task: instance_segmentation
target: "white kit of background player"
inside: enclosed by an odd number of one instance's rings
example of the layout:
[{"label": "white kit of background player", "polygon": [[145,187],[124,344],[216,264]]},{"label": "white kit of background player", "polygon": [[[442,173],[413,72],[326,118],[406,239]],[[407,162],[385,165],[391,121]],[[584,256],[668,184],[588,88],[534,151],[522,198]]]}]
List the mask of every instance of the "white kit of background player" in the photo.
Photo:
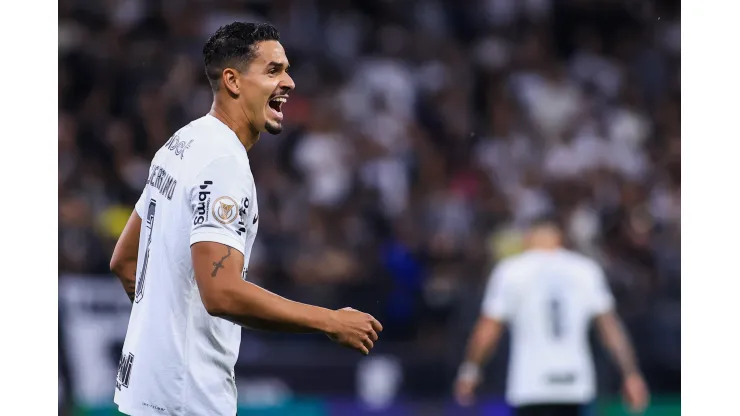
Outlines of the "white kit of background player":
[{"label": "white kit of background player", "polygon": [[527,241],[528,249],[523,253],[501,261],[493,270],[484,297],[480,316],[469,342],[464,362],[461,366],[455,388],[457,399],[462,404],[469,404],[482,377],[480,369],[495,348],[506,323],[511,330],[511,349],[506,396],[518,416],[559,415],[579,415],[582,408],[596,397],[596,378],[588,338],[589,325],[594,321],[608,350],[612,353],[624,377],[625,398],[632,409],[639,411],[646,406],[649,394],[640,374],[628,337],[614,311],[614,302],[603,271],[595,261],[563,247],[562,231],[555,222],[544,220],[534,224],[528,232]]},{"label": "white kit of background player", "polygon": [[236,408],[236,389],[233,371],[238,355],[241,337],[241,327],[226,320],[211,316],[205,309],[195,281],[190,246],[198,242],[213,241],[233,248],[244,254],[244,278],[258,227],[256,191],[246,151],[233,131],[215,117],[207,115],[179,130],[155,155],[146,186],[135,208],[144,225],[140,235],[138,283],[118,374],[115,401],[122,412],[133,415],[154,414],[183,414],[185,402],[193,414],[227,415]]},{"label": "white kit of background player", "polygon": [[596,396],[596,379],[588,339],[588,328],[593,317],[609,311],[613,306],[614,302],[601,269],[594,261],[568,250],[561,249],[552,251],[542,251],[534,250],[504,261],[494,271],[483,301],[482,312],[487,317],[503,322],[509,322],[512,330],[512,344],[506,397],[512,405],[536,403],[587,403]]}]

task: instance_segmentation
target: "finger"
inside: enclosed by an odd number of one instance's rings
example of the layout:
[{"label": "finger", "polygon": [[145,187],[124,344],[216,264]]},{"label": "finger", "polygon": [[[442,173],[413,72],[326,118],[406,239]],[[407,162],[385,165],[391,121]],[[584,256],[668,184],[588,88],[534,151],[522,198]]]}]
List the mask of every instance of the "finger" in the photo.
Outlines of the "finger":
[{"label": "finger", "polygon": [[373,328],[376,332],[382,332],[383,328],[383,327],[380,322],[373,317],[371,315],[372,320],[371,321]]},{"label": "finger", "polygon": [[365,347],[369,350],[371,350],[374,346],[374,342],[368,337],[369,338],[365,338],[362,342]]},{"label": "finger", "polygon": [[363,355],[367,355],[369,354],[369,350],[365,345],[361,344],[359,345],[361,346],[356,347]]},{"label": "finger", "polygon": [[645,391],[641,391],[640,394],[638,402],[638,410],[639,412],[643,412],[648,407],[649,401],[649,397],[648,395]]},{"label": "finger", "polygon": [[377,333],[373,330],[369,330],[368,332],[368,336],[373,342],[378,340],[379,337],[378,337]]},{"label": "finger", "polygon": [[470,406],[474,402],[473,395],[465,388],[463,387],[458,389],[456,393],[456,397],[458,404],[464,407]]},{"label": "finger", "polygon": [[467,407],[471,406],[474,402],[474,401],[471,397],[465,396],[460,396],[462,397],[458,397],[457,402],[458,400],[459,405],[463,407]]},{"label": "finger", "polygon": [[634,392],[629,392],[626,396],[626,401],[632,413],[639,413],[643,411],[646,406],[644,398],[640,393]]}]

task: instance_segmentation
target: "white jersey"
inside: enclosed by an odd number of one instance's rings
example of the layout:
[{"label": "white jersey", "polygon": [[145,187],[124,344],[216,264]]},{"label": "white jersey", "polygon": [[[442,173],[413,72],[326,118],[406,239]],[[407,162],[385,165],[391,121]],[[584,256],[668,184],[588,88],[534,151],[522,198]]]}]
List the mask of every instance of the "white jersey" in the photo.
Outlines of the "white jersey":
[{"label": "white jersey", "polygon": [[511,338],[511,349],[506,396],[508,402],[515,406],[543,403],[586,403],[595,397],[595,374],[588,339],[588,329],[592,318],[611,309],[614,303],[602,270],[594,261],[574,252],[562,249],[553,251],[529,251],[504,261],[494,269],[484,298],[482,310],[484,316],[509,323]]},{"label": "white jersey", "polygon": [[156,154],[152,162],[146,186],[135,208],[142,221],[138,258],[135,297],[118,371],[115,398],[121,412],[135,416],[155,415],[232,416],[236,414],[237,403],[234,369],[240,345],[241,327],[223,319],[210,316],[204,308],[194,276],[190,246],[198,242],[211,241],[229,246],[244,254],[242,277],[246,280],[248,263],[258,224],[256,191],[246,151],[233,131],[215,117],[208,115],[192,122],[175,133]]}]

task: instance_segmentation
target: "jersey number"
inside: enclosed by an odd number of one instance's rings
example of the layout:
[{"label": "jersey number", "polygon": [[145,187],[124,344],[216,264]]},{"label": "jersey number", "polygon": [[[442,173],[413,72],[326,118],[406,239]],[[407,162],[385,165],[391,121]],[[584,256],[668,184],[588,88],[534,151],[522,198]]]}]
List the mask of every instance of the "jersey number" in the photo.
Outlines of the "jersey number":
[{"label": "jersey number", "polygon": [[556,298],[551,298],[549,302],[549,310],[548,312],[550,327],[551,334],[554,339],[561,339],[564,331],[563,326],[563,304],[560,299]]},{"label": "jersey number", "polygon": [[148,236],[145,253],[139,277],[136,284],[135,299],[136,304],[140,302],[144,295],[144,287],[150,253],[150,248],[152,240],[152,236],[156,207],[156,200],[152,199],[151,198],[147,213],[146,223],[146,227],[148,230]]}]

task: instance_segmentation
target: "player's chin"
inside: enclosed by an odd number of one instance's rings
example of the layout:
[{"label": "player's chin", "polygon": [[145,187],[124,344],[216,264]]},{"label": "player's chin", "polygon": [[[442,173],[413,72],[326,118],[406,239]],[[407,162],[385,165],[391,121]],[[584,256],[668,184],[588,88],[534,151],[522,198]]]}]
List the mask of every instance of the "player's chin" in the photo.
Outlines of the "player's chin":
[{"label": "player's chin", "polygon": [[266,132],[272,134],[272,135],[276,135],[282,132],[283,130],[283,126],[281,122],[277,121],[267,120],[265,123],[264,128]]},{"label": "player's chin", "polygon": [[283,129],[282,123],[283,119],[283,112],[273,108],[268,105],[267,107],[266,105],[264,130],[268,133],[275,135],[280,133]]}]

